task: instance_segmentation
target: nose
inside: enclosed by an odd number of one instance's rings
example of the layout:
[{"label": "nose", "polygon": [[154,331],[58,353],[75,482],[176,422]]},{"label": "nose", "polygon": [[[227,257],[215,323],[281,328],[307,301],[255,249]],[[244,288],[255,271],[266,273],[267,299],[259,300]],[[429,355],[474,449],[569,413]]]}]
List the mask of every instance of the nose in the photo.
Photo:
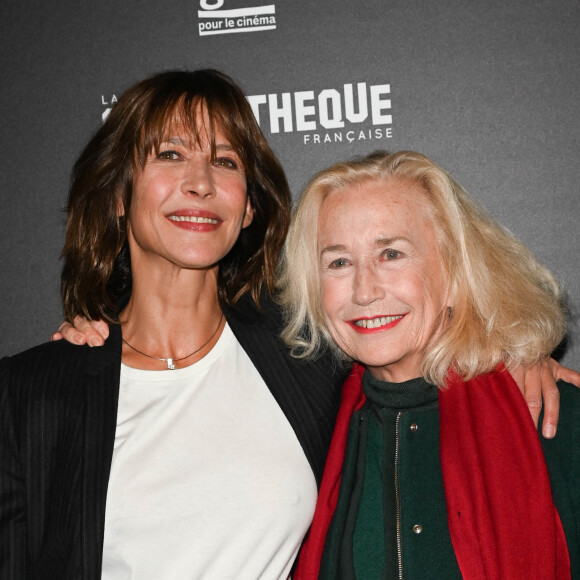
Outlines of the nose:
[{"label": "nose", "polygon": [[375,301],[384,298],[385,292],[374,266],[371,262],[370,264],[359,264],[356,269],[353,284],[353,302],[362,306],[367,306],[371,304]]},{"label": "nose", "polygon": [[206,160],[197,159],[193,159],[188,162],[186,166],[182,183],[182,191],[187,194],[191,195],[195,195],[203,198],[215,196],[215,187],[211,172],[211,168]]}]

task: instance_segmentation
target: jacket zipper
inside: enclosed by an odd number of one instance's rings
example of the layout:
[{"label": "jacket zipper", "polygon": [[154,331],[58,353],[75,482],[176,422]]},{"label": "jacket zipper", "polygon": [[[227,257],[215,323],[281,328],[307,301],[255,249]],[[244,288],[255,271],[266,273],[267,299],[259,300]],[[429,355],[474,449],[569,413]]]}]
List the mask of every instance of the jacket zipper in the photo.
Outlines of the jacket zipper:
[{"label": "jacket zipper", "polygon": [[400,424],[402,412],[398,412],[396,420],[396,436],[395,459],[395,467],[394,471],[395,487],[396,511],[396,532],[397,554],[398,562],[399,580],[403,579],[402,558],[401,533],[401,502],[400,493],[399,470],[400,437]]}]

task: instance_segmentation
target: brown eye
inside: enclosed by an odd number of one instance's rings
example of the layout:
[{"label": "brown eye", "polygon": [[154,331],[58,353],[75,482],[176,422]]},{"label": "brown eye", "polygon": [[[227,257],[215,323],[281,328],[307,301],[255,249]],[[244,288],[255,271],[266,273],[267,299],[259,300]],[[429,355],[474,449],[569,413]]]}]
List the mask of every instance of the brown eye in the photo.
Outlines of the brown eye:
[{"label": "brown eye", "polygon": [[157,159],[163,160],[167,160],[172,161],[177,160],[180,158],[180,154],[178,152],[171,150],[168,150],[164,151],[160,151],[157,155]]},{"label": "brown eye", "polygon": [[214,162],[215,165],[219,167],[231,168],[232,169],[237,169],[238,166],[236,162],[229,158],[221,157],[216,159]]}]

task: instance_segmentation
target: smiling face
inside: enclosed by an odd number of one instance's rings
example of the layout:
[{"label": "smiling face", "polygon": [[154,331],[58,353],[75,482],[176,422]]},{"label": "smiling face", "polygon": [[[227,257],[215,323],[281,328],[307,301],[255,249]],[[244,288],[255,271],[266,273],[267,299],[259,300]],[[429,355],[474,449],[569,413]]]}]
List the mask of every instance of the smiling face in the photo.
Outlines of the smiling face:
[{"label": "smiling face", "polygon": [[334,191],[323,202],[319,211],[317,248],[323,308],[328,330],[339,347],[354,359],[365,364],[376,378],[399,382],[419,376],[425,348],[429,341],[441,331],[446,321],[449,302],[446,277],[438,256],[435,231],[429,216],[429,205],[425,193],[418,184],[393,178],[384,180],[369,180]]},{"label": "smiling face", "polygon": [[[240,158],[219,127],[215,127],[216,156],[212,160],[210,135],[202,129],[198,144],[185,134],[179,123],[174,123],[169,135],[160,145],[158,151],[151,151],[143,167],[137,162],[133,182],[133,192],[128,222],[128,237],[133,265],[146,259],[148,265],[159,263],[172,264],[182,268],[205,269],[215,267],[234,245],[242,229],[251,223],[253,214],[247,191],[245,172]],[[200,120],[199,126],[207,127],[209,123]]]}]

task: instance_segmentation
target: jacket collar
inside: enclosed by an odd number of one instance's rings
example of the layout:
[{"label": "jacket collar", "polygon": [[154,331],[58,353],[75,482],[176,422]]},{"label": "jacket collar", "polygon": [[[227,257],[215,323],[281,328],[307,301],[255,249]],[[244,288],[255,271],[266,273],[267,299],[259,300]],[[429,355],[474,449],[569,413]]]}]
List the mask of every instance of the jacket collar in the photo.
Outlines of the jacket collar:
[{"label": "jacket collar", "polygon": [[115,437],[119,392],[121,353],[121,325],[111,325],[109,338],[103,347],[91,349],[88,356],[84,387],[85,395],[84,439],[82,477],[81,536],[83,544],[81,549],[83,578],[99,580],[101,576],[106,501]]}]

